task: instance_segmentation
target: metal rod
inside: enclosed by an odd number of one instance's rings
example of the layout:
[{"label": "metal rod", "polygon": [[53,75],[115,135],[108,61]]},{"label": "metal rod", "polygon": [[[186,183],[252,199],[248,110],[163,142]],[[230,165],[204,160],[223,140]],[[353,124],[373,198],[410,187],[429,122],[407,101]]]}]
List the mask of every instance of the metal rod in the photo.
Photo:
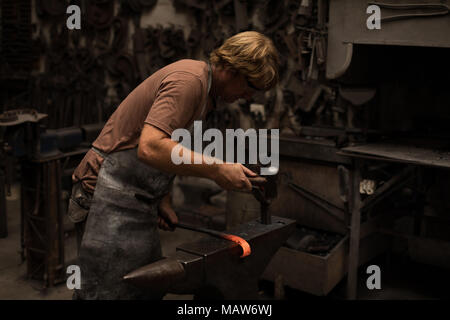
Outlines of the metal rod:
[{"label": "metal rod", "polygon": [[4,187],[5,185],[5,177],[2,170],[1,172],[0,170],[0,238],[5,238],[8,236],[7,223],[6,201],[6,196]]},{"label": "metal rod", "polygon": [[[241,258],[248,256],[251,252],[251,248],[247,241],[240,237],[235,235],[228,234],[214,230],[199,227],[190,225],[180,222],[176,224],[171,223],[169,220],[163,218],[166,222],[171,228],[177,227],[190,230],[207,234],[234,242],[240,245],[243,251]],[[141,194],[135,194],[135,197],[140,200],[148,202],[153,202],[154,200],[145,195]]]},{"label": "metal rod", "polygon": [[251,250],[250,246],[246,240],[238,236],[221,232],[219,231],[194,226],[179,222],[180,223],[174,224],[170,224],[169,222],[169,225],[184,229],[186,229],[207,234],[216,237],[237,243],[242,249],[243,251],[241,256],[239,257],[243,258],[251,254]]},{"label": "metal rod", "polygon": [[357,296],[357,280],[358,282],[357,274],[359,257],[361,218],[361,199],[359,189],[361,178],[362,161],[355,158],[352,175],[352,199],[348,199],[351,203],[351,214],[350,228],[349,249],[347,285],[347,298],[350,300],[355,300]]},{"label": "metal rod", "polygon": [[294,183],[288,183],[288,186],[299,194],[303,196],[305,198],[309,200],[335,217],[342,221],[345,221],[345,213],[344,209],[342,209],[322,198],[305,189]]},{"label": "metal rod", "polygon": [[186,224],[181,222],[176,223],[178,224],[170,224],[172,225],[175,227],[176,227],[193,231],[207,234],[218,237],[223,238],[224,233],[218,231],[200,227],[195,226]]}]

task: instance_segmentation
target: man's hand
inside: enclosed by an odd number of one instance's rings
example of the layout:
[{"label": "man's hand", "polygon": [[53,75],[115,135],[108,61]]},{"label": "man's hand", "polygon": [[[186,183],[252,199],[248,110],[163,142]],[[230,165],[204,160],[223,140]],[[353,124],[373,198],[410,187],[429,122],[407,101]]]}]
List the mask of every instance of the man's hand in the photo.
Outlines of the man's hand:
[{"label": "man's hand", "polygon": [[170,193],[164,197],[159,205],[158,210],[158,227],[163,230],[168,231],[173,231],[176,229],[172,226],[178,224],[178,218],[176,214],[171,205],[171,197]]},{"label": "man's hand", "polygon": [[217,175],[214,180],[221,187],[227,190],[241,190],[252,191],[252,185],[248,178],[257,176],[258,175],[243,165],[239,163],[224,163],[218,165]]}]

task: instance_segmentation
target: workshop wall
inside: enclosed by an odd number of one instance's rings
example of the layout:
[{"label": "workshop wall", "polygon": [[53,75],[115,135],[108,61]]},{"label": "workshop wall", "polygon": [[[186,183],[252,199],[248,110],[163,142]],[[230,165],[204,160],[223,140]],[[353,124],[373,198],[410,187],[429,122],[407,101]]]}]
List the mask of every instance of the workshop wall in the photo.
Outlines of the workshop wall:
[{"label": "workshop wall", "polygon": [[[3,110],[15,109],[27,106],[48,114],[47,127],[51,129],[105,121],[131,90],[158,68],[181,58],[206,59],[210,51],[236,32],[246,30],[257,30],[271,37],[279,50],[281,57],[281,79],[279,87],[265,94],[258,95],[251,101],[219,106],[219,115],[212,119],[217,127],[255,127],[282,128],[282,134],[299,134],[300,122],[342,125],[344,118],[339,108],[334,108],[335,98],[335,89],[328,85],[324,79],[326,44],[326,22],[327,16],[326,1],[268,0],[243,1],[223,0],[208,1],[196,0],[135,0],[131,1],[111,0],[88,1],[84,0],[61,1],[45,0],[4,0],[2,4],[2,26],[11,12],[25,10],[29,16],[23,23],[28,19],[31,30],[31,48],[29,58],[32,62],[31,70],[24,70],[24,82],[16,95],[2,95]],[[81,30],[69,30],[66,26],[68,4],[78,4],[82,11]],[[17,73],[13,65],[6,63],[2,67],[2,74],[9,75]]]},{"label": "workshop wall", "polygon": [[[33,23],[36,27],[33,34],[34,41],[39,49],[39,59],[33,74],[34,78],[31,91],[35,108],[49,115],[48,128],[58,128],[105,121],[125,97],[143,80],[160,67],[177,59],[187,57],[187,52],[183,47],[184,41],[183,30],[191,29],[188,15],[176,13],[170,1],[158,1],[152,1],[82,1],[77,3],[82,10],[81,30],[67,30],[66,21],[68,16],[65,12],[67,5],[50,1],[32,1]],[[176,44],[165,46],[163,42],[170,42]],[[162,47],[171,49],[166,51],[158,50]],[[169,26],[169,20],[178,22]]]}]

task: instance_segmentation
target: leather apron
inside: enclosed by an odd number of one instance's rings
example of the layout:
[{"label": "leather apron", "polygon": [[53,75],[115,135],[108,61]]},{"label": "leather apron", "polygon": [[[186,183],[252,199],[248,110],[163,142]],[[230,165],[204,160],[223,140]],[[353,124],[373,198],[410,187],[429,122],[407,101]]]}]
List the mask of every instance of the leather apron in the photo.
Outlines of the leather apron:
[{"label": "leather apron", "polygon": [[[137,156],[137,148],[105,154],[98,149],[92,148],[104,158],[100,169],[85,228],[79,252],[78,262],[81,272],[81,289],[75,290],[73,299],[95,299],[108,300],[131,299],[161,299],[165,293],[156,288],[149,290],[144,290],[125,283],[122,279],[124,275],[142,266],[161,259],[162,255],[157,223],[158,213],[158,206],[162,198],[169,193],[175,175],[163,172],[149,166],[140,161]],[[139,201],[135,194],[141,195],[154,201]],[[208,95],[211,85],[211,69],[209,65],[208,86]],[[201,111],[201,117],[206,109],[206,103]]]}]

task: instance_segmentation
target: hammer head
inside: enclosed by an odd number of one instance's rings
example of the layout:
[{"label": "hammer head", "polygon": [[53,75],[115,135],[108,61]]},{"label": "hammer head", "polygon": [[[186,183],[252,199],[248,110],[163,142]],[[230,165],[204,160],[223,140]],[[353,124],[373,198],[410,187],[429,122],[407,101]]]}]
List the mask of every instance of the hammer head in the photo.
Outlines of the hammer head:
[{"label": "hammer head", "polygon": [[[278,168],[274,167],[266,168],[266,172],[269,172],[270,174],[263,177],[250,177],[249,180],[252,184],[252,193],[256,199],[260,202],[261,206],[261,220],[263,224],[270,224],[271,222],[270,213],[269,215],[268,207],[273,199],[277,197],[277,186],[278,172]],[[255,168],[251,167],[250,170],[255,171]]]},{"label": "hammer head", "polygon": [[[253,192],[258,201],[263,202],[269,201],[277,197],[277,192],[278,168],[274,167],[270,167],[266,169],[268,169],[271,173],[270,175],[254,177],[249,177],[249,181],[252,182],[253,190],[259,190],[262,192]],[[253,171],[255,171],[253,167],[249,167]]]},{"label": "hammer head", "polygon": [[267,180],[265,187],[266,198],[269,199],[273,199],[277,197],[277,192],[278,172],[278,168],[274,167],[269,167],[268,169],[271,174],[269,175],[264,176]]}]

